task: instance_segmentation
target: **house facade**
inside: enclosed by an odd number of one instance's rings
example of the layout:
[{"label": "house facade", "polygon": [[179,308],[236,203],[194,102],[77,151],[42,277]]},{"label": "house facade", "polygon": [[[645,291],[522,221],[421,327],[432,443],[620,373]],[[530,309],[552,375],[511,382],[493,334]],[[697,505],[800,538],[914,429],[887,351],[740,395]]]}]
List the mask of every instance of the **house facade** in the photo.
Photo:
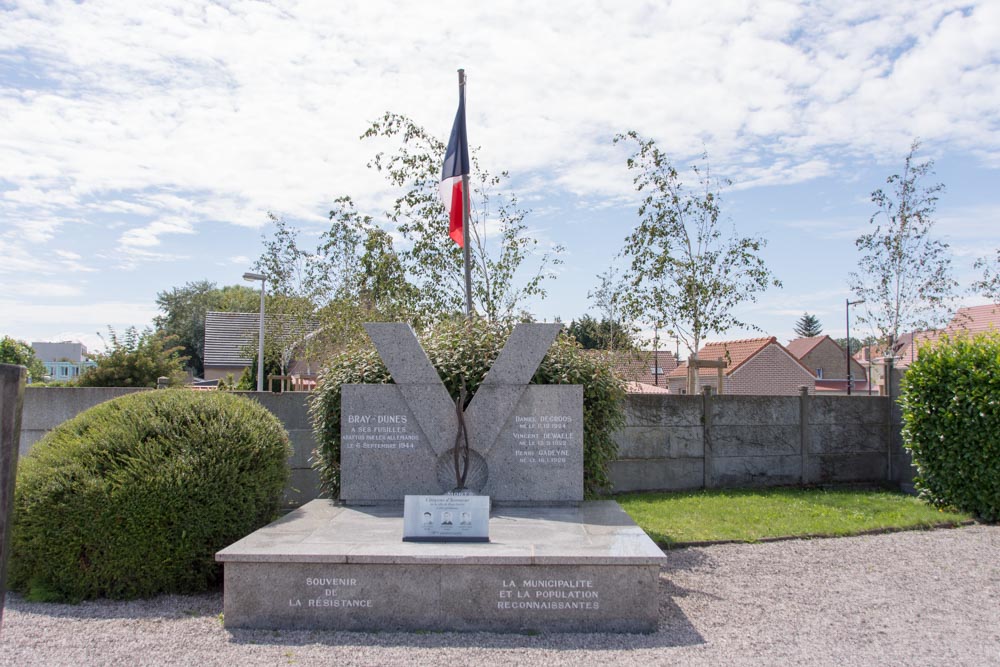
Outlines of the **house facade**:
[{"label": "house facade", "polygon": [[[789,342],[785,348],[816,376],[816,390],[826,393],[846,393],[847,383],[847,368],[848,358],[847,351],[827,335],[799,338]],[[852,392],[866,392],[868,388],[867,368],[854,357],[850,358],[851,370]]]},{"label": "house facade", "polygon": [[[708,343],[698,351],[697,359],[705,361],[723,361],[726,365],[722,370],[722,387],[719,386],[719,371],[714,368],[699,368],[699,386],[712,386],[717,393],[747,395],[798,395],[803,385],[811,395],[816,391],[816,376],[773,337]],[[671,393],[686,393],[687,384],[688,362],[684,362],[668,375],[668,382]]]},{"label": "house facade", "polygon": [[[255,352],[260,321],[258,313],[237,313],[208,311],[205,318],[204,380],[225,380],[229,375],[237,381],[252,362]],[[317,325],[313,322],[301,322],[291,316],[265,315],[265,340],[277,341],[281,350],[286,373],[290,376],[305,377],[314,377],[319,370],[316,362],[298,355],[299,345]]]}]

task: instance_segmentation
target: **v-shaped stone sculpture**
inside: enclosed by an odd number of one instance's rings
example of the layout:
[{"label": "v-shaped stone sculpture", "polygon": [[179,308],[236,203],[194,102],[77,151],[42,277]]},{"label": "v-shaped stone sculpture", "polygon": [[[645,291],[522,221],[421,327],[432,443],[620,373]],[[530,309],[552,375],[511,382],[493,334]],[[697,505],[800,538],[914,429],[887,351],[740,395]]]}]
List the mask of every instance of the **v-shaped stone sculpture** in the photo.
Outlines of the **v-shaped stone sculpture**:
[{"label": "v-shaped stone sculpture", "polygon": [[[528,385],[562,324],[518,324],[464,413],[472,454],[467,485],[476,492],[492,496],[494,504],[573,504],[582,501],[582,387],[578,385]],[[364,325],[394,380],[394,385],[345,385],[342,389],[341,499],[349,503],[366,504],[401,501],[406,494],[431,495],[444,492],[455,486],[451,450],[454,445],[458,427],[454,403],[408,324],[379,323]]]}]

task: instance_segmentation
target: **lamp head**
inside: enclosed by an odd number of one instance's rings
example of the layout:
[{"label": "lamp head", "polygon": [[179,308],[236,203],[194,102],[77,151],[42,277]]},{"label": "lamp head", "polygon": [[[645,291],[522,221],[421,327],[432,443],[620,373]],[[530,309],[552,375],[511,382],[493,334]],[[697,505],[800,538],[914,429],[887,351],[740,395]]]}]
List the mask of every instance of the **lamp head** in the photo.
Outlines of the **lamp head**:
[{"label": "lamp head", "polygon": [[266,277],[262,274],[249,272],[243,273],[243,279],[249,281],[264,281]]}]

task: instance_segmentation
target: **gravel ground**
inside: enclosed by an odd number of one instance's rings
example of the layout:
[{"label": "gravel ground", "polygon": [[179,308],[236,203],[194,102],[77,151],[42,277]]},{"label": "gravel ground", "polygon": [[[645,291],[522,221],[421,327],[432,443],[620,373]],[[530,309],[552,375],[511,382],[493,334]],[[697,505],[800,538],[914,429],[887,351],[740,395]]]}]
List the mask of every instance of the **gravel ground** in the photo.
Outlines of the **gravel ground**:
[{"label": "gravel ground", "polygon": [[672,551],[661,576],[661,629],[653,635],[509,635],[485,633],[380,633],[225,631],[220,624],[221,595],[171,596],[136,602],[93,602],[74,606],[30,603],[9,595],[0,636],[0,665],[230,665],[573,664],[640,664],[731,665],[758,664],[1000,665],[1000,526],[974,526],[957,529],[809,541],[790,541],[753,545],[725,545]]}]

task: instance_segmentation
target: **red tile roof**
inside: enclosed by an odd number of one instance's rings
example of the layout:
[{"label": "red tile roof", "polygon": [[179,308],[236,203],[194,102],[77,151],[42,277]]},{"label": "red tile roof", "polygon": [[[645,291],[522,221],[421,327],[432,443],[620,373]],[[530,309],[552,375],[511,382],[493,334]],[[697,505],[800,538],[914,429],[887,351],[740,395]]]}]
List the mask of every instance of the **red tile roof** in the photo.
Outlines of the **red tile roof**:
[{"label": "red tile roof", "polygon": [[992,330],[1000,332],[1000,304],[986,304],[979,306],[960,308],[946,328],[947,333],[954,333],[965,331],[972,333],[979,333]]},{"label": "red tile roof", "polygon": [[803,337],[790,341],[785,347],[794,357],[800,360],[811,351],[825,339],[830,337],[827,335],[820,335],[822,336]]},{"label": "red tile roof", "polygon": [[666,394],[670,392],[664,385],[656,386],[640,382],[630,381],[626,383],[626,389],[627,393],[652,394]]},{"label": "red tile roof", "polygon": [[[636,351],[617,351],[613,352],[601,351],[589,351],[592,353],[608,355],[612,358],[612,366],[616,375],[627,381],[665,387],[668,374],[677,367],[677,362],[673,352],[662,350],[655,351],[649,350],[638,350]],[[654,357],[657,362],[655,366],[662,371],[658,379],[653,375]]]},{"label": "red tile roof", "polygon": [[[698,351],[698,360],[726,360],[728,363],[724,374],[729,375],[769,344],[774,343],[780,345],[774,336],[765,338],[746,339],[708,343]],[[687,361],[670,373],[670,377],[685,377],[687,373]],[[717,375],[717,368],[699,368],[699,376],[713,377]]]}]

